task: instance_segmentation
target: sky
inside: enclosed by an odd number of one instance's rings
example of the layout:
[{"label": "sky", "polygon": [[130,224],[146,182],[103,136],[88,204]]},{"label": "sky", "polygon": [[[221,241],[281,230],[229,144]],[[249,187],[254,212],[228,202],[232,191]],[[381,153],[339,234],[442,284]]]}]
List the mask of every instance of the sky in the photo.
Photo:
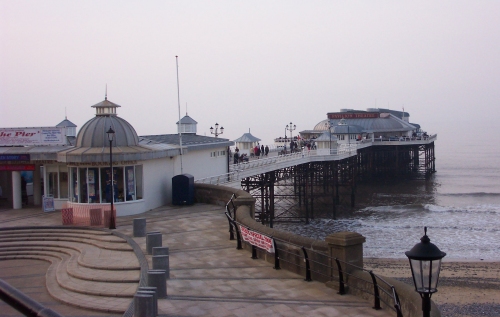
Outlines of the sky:
[{"label": "sky", "polygon": [[329,113],[346,109],[388,108],[410,112],[410,122],[418,123],[431,134],[438,133],[438,140],[473,135],[477,128],[484,135],[494,135],[500,117],[500,1],[376,1],[318,1],[239,1],[235,0],[193,1],[128,1],[0,0],[0,128],[54,126],[66,117],[79,127],[94,117],[95,111],[91,106],[103,100],[107,89],[108,100],[120,105],[118,115],[133,125],[139,135],[175,133],[180,109],[181,117],[187,113],[198,122],[198,135],[210,135],[210,127],[217,123],[225,128],[222,137],[234,140],[249,131],[265,144],[284,134],[286,125],[292,122],[298,131],[311,129]]}]

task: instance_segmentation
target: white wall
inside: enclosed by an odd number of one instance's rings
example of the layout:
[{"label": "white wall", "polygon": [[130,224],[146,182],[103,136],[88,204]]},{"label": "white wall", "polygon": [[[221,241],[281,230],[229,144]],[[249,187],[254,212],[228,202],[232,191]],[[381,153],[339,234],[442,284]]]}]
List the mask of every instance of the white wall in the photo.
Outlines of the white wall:
[{"label": "white wall", "polygon": [[171,186],[171,180],[174,175],[172,172],[172,167],[173,163],[168,156],[167,158],[145,161],[143,163],[143,199],[146,203],[142,212],[162,206],[171,202],[172,191]]},{"label": "white wall", "polygon": [[[188,154],[183,155],[183,174],[189,174],[193,176],[195,180],[198,179],[227,173],[227,147],[222,147],[196,151],[190,150]],[[180,165],[180,156],[176,156],[173,160],[175,161],[175,175],[181,174]],[[216,155],[224,150],[225,155]],[[215,152],[215,157],[210,155]]]}]

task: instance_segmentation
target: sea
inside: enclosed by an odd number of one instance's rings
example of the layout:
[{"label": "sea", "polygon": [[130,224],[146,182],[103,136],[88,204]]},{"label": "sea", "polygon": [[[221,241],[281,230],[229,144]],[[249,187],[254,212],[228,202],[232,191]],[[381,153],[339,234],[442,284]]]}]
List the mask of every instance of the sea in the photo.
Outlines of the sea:
[{"label": "sea", "polygon": [[331,233],[341,231],[352,231],[362,234],[366,239],[364,246],[364,257],[407,259],[404,253],[412,248],[424,234],[424,227],[427,227],[427,234],[431,241],[442,251],[447,254],[444,260],[487,261],[500,261],[500,147],[490,139],[458,138],[440,138],[438,133],[438,139],[435,143],[436,163],[436,171],[429,180],[418,180],[394,179],[377,182],[360,184],[357,189],[356,206],[336,219],[312,219],[310,224],[286,223],[277,223],[274,227],[322,240]]}]

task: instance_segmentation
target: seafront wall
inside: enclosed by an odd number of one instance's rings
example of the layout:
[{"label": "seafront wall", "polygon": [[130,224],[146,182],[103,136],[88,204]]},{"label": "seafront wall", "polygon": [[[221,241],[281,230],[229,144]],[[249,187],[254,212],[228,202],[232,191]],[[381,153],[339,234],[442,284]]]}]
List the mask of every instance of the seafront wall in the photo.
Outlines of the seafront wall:
[{"label": "seafront wall", "polygon": [[[335,267],[332,257],[363,268],[362,244],[365,240],[362,236],[356,233],[344,232],[331,235],[322,241],[267,227],[254,220],[255,206],[255,198],[245,191],[223,186],[195,183],[195,202],[225,206],[234,193],[234,204],[236,208],[236,221],[250,229],[254,230],[276,239],[278,249],[286,251],[280,253],[280,267],[303,276],[307,274],[306,270],[303,264],[304,256],[301,247],[315,251],[309,254],[311,269],[311,279],[324,282],[331,287],[338,288],[338,279],[329,277],[335,275],[330,267]],[[422,316],[421,299],[413,287],[394,279],[381,277],[395,287],[400,301],[402,314],[406,317],[413,317]],[[344,266],[343,270],[350,274],[343,278],[347,285],[346,292],[373,301],[373,285],[367,281],[372,279],[368,272],[361,270]],[[273,264],[276,262],[273,254],[268,253],[261,249],[257,249],[257,257]],[[435,304],[431,301],[431,317],[441,317],[440,312]],[[380,296],[388,303],[393,303],[392,299],[381,292]],[[244,242],[243,248],[252,252],[252,247]],[[380,306],[384,307],[383,300]]]}]

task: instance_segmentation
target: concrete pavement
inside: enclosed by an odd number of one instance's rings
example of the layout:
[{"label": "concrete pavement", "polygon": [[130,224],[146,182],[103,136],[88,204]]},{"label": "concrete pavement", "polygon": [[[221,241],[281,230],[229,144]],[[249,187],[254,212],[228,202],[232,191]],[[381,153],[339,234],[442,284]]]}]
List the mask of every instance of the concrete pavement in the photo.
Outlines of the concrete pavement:
[{"label": "concrete pavement", "polygon": [[[147,217],[147,231],[161,231],[163,246],[168,246],[170,251],[170,278],[167,282],[167,298],[158,301],[160,315],[167,316],[396,316],[392,310],[373,310],[369,302],[350,295],[338,295],[336,290],[326,287],[324,283],[304,281],[304,277],[282,270],[274,270],[271,264],[259,259],[253,260],[250,253],[244,250],[236,250],[236,241],[229,241],[228,226],[223,207],[203,204],[196,204],[188,207],[165,206],[143,214],[117,218],[117,230],[124,238],[110,234],[104,230],[84,230],[61,228],[43,231],[31,230],[15,231],[4,229],[23,226],[59,226],[61,222],[60,212],[43,213],[39,208],[0,211],[0,251],[0,277],[46,306],[66,316],[121,316],[132,300],[133,294],[137,288],[141,262],[146,260],[152,269],[152,257],[146,254],[146,238],[132,238],[132,223],[134,218]],[[16,316],[11,308],[0,302],[1,316]],[[133,251],[134,242],[142,252],[138,257]],[[37,248],[44,251],[33,252],[33,245],[42,245]]]}]

